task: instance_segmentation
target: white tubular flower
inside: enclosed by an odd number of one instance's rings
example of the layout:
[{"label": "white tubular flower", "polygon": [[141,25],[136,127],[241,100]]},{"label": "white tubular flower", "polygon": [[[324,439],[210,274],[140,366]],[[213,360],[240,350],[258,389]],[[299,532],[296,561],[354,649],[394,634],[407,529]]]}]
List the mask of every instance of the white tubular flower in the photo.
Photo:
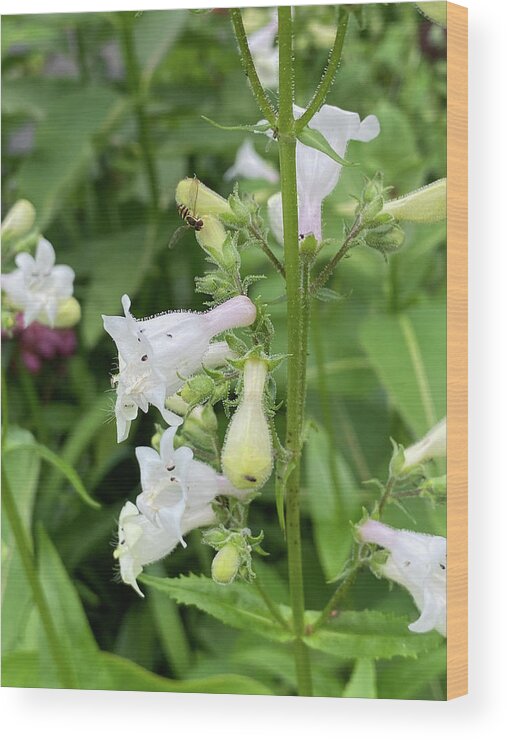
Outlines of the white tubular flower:
[{"label": "white tubular flower", "polygon": [[[320,241],[322,237],[321,210],[323,201],[336,187],[343,167],[327,155],[298,141],[296,145],[296,155],[299,221],[299,232],[301,239],[311,233]],[[336,153],[344,158],[349,140],[369,142],[379,134],[381,128],[375,115],[369,115],[362,121],[357,113],[346,111],[334,106],[325,104],[313,117],[308,125],[321,133]],[[277,206],[279,212],[275,217],[273,204],[270,219],[275,236],[279,233],[281,222],[281,197]],[[294,105],[294,114],[297,119],[304,113],[304,109]]]},{"label": "white tubular flower", "polygon": [[423,438],[408,448],[404,452],[404,460],[401,472],[404,472],[413,467],[433,458],[446,456],[447,428],[445,416],[441,421],[436,424]]},{"label": "white tubular flower", "polygon": [[250,325],[255,320],[256,312],[254,304],[245,296],[237,296],[206,313],[180,312],[169,312],[145,319],[135,319],[130,312],[130,299],[125,294],[122,299],[125,317],[103,316],[104,326],[117,345],[119,361],[119,374],[115,377],[117,397],[115,408],[118,443],[127,438],[132,420],[136,418],[139,408],[146,413],[150,404],[158,408],[167,424],[181,424],[181,418],[165,408],[165,399],[181,388],[186,379],[200,370],[207,354],[211,351],[213,364],[217,364],[217,354],[227,355],[222,343],[217,353],[210,343],[211,338],[228,329]]},{"label": "white tubular flower", "polygon": [[374,565],[375,573],[399,584],[409,591],[420,613],[420,618],[408,626],[412,632],[421,633],[434,629],[446,636],[446,539],[443,537],[393,528],[371,519],[358,526],[358,534],[364,542],[375,544],[389,551],[388,559],[383,565]]},{"label": "white tubular flower", "polygon": [[223,179],[230,180],[243,178],[248,179],[258,179],[265,180],[271,183],[276,183],[279,179],[279,173],[272,165],[261,157],[256,151],[251,141],[247,139],[243,143],[238,149],[233,166],[226,171]]},{"label": "white tubular flower", "polygon": [[275,90],[278,89],[279,79],[279,55],[278,48],[275,44],[275,39],[278,32],[278,23],[276,11],[275,10],[269,23],[248,36],[248,42],[250,50],[260,82],[265,87],[271,88]]},{"label": "white tubular flower", "polygon": [[1,287],[15,307],[23,312],[25,326],[29,326],[35,319],[53,328],[60,304],[72,296],[73,290],[74,272],[68,265],[55,265],[55,252],[53,246],[45,238],[40,238],[36,248],[35,258],[27,252],[21,252],[14,258],[18,269],[10,273],[1,276]]},{"label": "white tubular flower", "polygon": [[136,447],[136,455],[140,468],[142,493],[137,497],[136,505],[128,501],[121,511],[119,525],[119,544],[114,553],[114,557],[119,560],[122,580],[131,586],[142,596],[136,581],[144,565],[166,557],[180,542],[185,547],[183,536],[195,528],[212,525],[215,520],[211,502],[219,495],[243,498],[245,493],[234,488],[224,475],[220,475],[211,467],[194,459],[192,450],[185,446],[174,449],[174,439],[177,429],[173,426],[163,433],[160,440],[160,453],[149,447]]},{"label": "white tubular flower", "polygon": [[[178,543],[179,539],[169,534],[163,529],[155,525],[146,517],[142,514],[132,502],[126,502],[120,513],[118,531],[118,545],[113,554],[115,559],[119,560],[121,580],[131,586],[142,597],[144,596],[139,587],[136,579],[141,573],[144,566],[162,559],[172,552]],[[214,523],[215,519],[211,504],[193,513],[183,517],[182,522],[183,534],[195,528],[208,526]]]}]

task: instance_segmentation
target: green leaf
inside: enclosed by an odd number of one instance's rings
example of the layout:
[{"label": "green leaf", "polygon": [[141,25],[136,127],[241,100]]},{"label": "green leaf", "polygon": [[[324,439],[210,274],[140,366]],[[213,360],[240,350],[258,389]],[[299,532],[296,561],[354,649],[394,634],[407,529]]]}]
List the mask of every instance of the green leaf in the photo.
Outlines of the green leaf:
[{"label": "green leaf", "polygon": [[47,447],[34,441],[32,444],[17,444],[14,449],[19,450],[23,449],[30,450],[41,458],[49,463],[53,466],[69,481],[84,503],[95,509],[101,508],[101,504],[93,499],[88,493],[75,469],[59,456]]},{"label": "green leaf", "polygon": [[[239,674],[225,674],[189,680],[174,680],[163,677],[151,672],[129,660],[107,652],[98,652],[99,667],[94,685],[89,687],[98,690],[137,691],[186,693],[239,694],[268,695],[272,693],[269,688],[257,680]],[[2,665],[2,685],[12,687],[25,687],[42,688],[47,686],[39,672],[41,657],[36,651],[11,653],[3,658]]]},{"label": "green leaf", "polygon": [[[390,615],[383,612],[365,610],[357,611],[342,612],[323,628],[304,638],[307,645],[312,648],[345,659],[387,659],[397,656],[414,658],[442,644],[442,638],[435,631],[424,634],[415,634],[409,631],[408,625],[411,621],[409,617]],[[309,625],[318,618],[318,612],[307,613]]]},{"label": "green leaf", "polygon": [[343,698],[377,698],[376,679],[376,675],[375,664],[373,660],[364,658],[356,661],[352,674],[346,687],[343,694]]},{"label": "green leaf", "polygon": [[[60,642],[61,648],[69,668],[75,678],[79,688],[96,688],[101,679],[97,645],[75,588],[55,548],[41,526],[38,538],[38,566],[40,580]],[[40,629],[40,669],[44,685],[50,687],[60,686],[47,645],[45,632]]]},{"label": "green leaf", "polygon": [[292,640],[292,635],[281,627],[273,618],[253,585],[238,582],[225,586],[218,585],[207,577],[192,575],[176,578],[161,578],[145,575],[141,576],[139,580],[148,587],[152,587],[164,592],[181,604],[195,606],[208,614],[230,626],[240,629],[258,632],[266,638],[282,642]]},{"label": "green leaf", "polygon": [[222,130],[231,131],[248,131],[252,133],[265,133],[272,128],[269,123],[261,123],[249,125],[248,124],[240,125],[224,125],[214,121],[206,116],[202,115],[201,114],[201,118],[215,127]]},{"label": "green leaf", "polygon": [[388,665],[379,667],[378,676],[378,698],[386,698],[409,699],[419,698],[420,693],[433,682],[445,679],[447,664],[447,654],[446,645],[444,644],[435,650],[419,656],[416,665],[411,659],[393,659]]},{"label": "green leaf", "polygon": [[402,314],[370,317],[362,326],[360,337],[372,365],[379,377],[393,405],[401,415],[416,438],[423,436],[446,412],[446,315],[444,302],[434,302],[422,304]]},{"label": "green leaf", "polygon": [[[2,531],[2,653],[21,648],[25,644],[27,623],[33,606],[32,594],[13,535],[7,516],[3,516],[1,521]],[[36,442],[29,431],[14,427],[9,427],[3,453],[3,463],[6,476],[16,501],[20,517],[29,539],[31,541],[31,523],[33,508],[40,470],[40,460],[31,448]]]},{"label": "green leaf", "polygon": [[336,153],[327,140],[318,130],[311,128],[307,125],[298,133],[297,137],[300,142],[307,146],[323,153],[339,164],[346,167],[357,166],[353,163],[349,162]]},{"label": "green leaf", "polygon": [[358,493],[358,486],[342,456],[333,449],[323,428],[312,423],[305,449],[305,462],[307,494],[306,498],[309,508],[312,521],[314,541],[326,579],[330,580],[340,573],[349,557],[353,540],[350,521],[354,521],[360,516],[361,508]]},{"label": "green leaf", "polygon": [[180,35],[185,26],[187,14],[185,10],[158,11],[152,10],[135,19],[134,24],[134,35],[136,51],[139,63],[142,68],[140,85],[145,92],[149,89],[156,70]]}]

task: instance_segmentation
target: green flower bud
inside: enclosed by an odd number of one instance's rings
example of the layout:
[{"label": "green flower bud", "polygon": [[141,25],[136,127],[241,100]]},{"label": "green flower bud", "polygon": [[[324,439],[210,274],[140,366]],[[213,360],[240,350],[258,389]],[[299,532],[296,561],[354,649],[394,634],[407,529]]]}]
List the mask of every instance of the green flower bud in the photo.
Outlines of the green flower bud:
[{"label": "green flower bud", "polygon": [[227,236],[226,230],[220,221],[216,218],[212,216],[202,216],[203,225],[202,228],[196,232],[196,238],[200,246],[213,257],[221,255],[223,246]]},{"label": "green flower bud", "polygon": [[186,382],[180,392],[181,398],[187,403],[192,406],[200,403],[210,398],[214,391],[215,383],[213,379],[207,375],[203,374],[199,374]]},{"label": "green flower bud", "polygon": [[238,407],[230,423],[222,453],[222,465],[224,473],[236,488],[256,490],[262,487],[271,474],[273,465],[272,441],[263,403],[264,386],[267,378],[268,362],[257,357],[246,360],[244,367],[244,383],[243,394]]},{"label": "green flower bud", "polygon": [[206,186],[196,178],[186,178],[179,182],[176,189],[176,201],[178,205],[186,206],[194,217],[213,216],[219,216],[223,214],[234,215],[227,200]]},{"label": "green flower bud", "polygon": [[232,544],[227,544],[216,554],[213,560],[211,568],[211,575],[216,584],[227,585],[233,582],[238,572],[241,562],[240,554],[237,548]]},{"label": "green flower bud", "polygon": [[399,220],[404,220],[421,223],[432,223],[445,219],[447,214],[447,190],[446,177],[412,192],[400,198],[385,203],[382,213],[387,213]]},{"label": "green flower bud", "polygon": [[76,325],[79,321],[81,317],[81,308],[79,302],[72,296],[64,301],[59,305],[57,314],[55,319],[54,326],[56,328],[70,328]]},{"label": "green flower bud", "polygon": [[364,233],[364,240],[368,246],[379,251],[384,254],[396,251],[402,244],[404,240],[404,232],[399,226],[390,224],[382,224]]},{"label": "green flower bud", "polygon": [[3,239],[21,238],[27,234],[32,228],[35,222],[36,214],[35,208],[31,202],[24,199],[17,201],[14,205],[8,212],[2,223],[0,232]]}]

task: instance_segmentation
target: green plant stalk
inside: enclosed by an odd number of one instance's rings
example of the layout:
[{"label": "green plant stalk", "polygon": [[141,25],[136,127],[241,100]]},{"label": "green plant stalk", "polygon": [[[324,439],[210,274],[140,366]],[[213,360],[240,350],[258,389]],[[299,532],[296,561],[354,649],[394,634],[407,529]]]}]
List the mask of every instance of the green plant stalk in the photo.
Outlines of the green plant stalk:
[{"label": "green plant stalk", "polygon": [[357,216],[353,224],[340,249],[324,267],[314,280],[310,289],[313,296],[319,289],[325,285],[331,276],[336,266],[347,254],[349,250],[353,245],[354,240],[360,232],[363,227],[361,216]]},{"label": "green plant stalk", "polygon": [[255,98],[263,114],[274,130],[276,127],[276,113],[271,103],[268,98],[260,81],[252,58],[242,18],[241,11],[239,8],[230,8],[230,15],[239,49],[241,61],[246,75],[250,83]]},{"label": "green plant stalk", "polygon": [[151,145],[149,123],[146,113],[141,88],[141,73],[135,47],[135,43],[133,31],[133,20],[126,11],[119,14],[122,46],[127,75],[127,86],[132,99],[137,121],[139,139],[144,163],[145,170],[151,197],[152,208],[155,213],[159,210],[159,199],[160,191],[158,177]]},{"label": "green plant stalk", "polygon": [[327,67],[315,92],[306,110],[296,123],[296,131],[299,132],[308,124],[325,102],[328,93],[334,80],[341,58],[343,46],[348,24],[349,13],[341,7],[339,13],[337,30],[333,46],[330,52]]},{"label": "green plant stalk", "polygon": [[284,233],[284,244],[287,296],[288,365],[287,390],[287,415],[286,446],[294,461],[294,467],[287,479],[285,490],[286,516],[286,533],[288,553],[290,592],[295,637],[294,650],[299,695],[312,695],[312,681],[309,654],[303,639],[305,633],[304,614],[304,589],[302,567],[300,519],[300,464],[302,441],[302,408],[304,401],[304,385],[306,358],[306,348],[303,344],[305,333],[302,326],[304,306],[302,291],[298,231],[298,214],[296,164],[296,140],[293,111],[294,81],[292,41],[293,36],[291,7],[278,7],[279,31],[279,93],[280,97],[279,124],[279,151]]},{"label": "green plant stalk", "polygon": [[286,630],[290,633],[290,626],[281,614],[276,604],[272,600],[268,593],[263,588],[259,581],[258,577],[257,575],[253,582],[259,593],[266,605],[271,614],[278,623]]},{"label": "green plant stalk", "polygon": [[316,621],[312,626],[312,633],[324,626],[327,621],[339,604],[342,599],[344,598],[355,579],[359,570],[362,566],[360,562],[356,561],[352,566],[349,572],[340,584],[327,604],[324,608]]},{"label": "green plant stalk", "polygon": [[26,576],[31,588],[33,597],[39,613],[44,631],[46,635],[50,652],[53,658],[63,688],[78,688],[74,675],[64,655],[45,595],[38,576],[30,544],[27,537],[6,475],[3,468],[2,473],[2,504],[10,524]]}]

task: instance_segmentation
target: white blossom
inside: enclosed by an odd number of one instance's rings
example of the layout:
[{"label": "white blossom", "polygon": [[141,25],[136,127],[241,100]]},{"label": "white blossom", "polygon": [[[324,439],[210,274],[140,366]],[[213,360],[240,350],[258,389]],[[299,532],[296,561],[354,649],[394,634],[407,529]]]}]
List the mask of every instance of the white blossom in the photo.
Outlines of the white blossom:
[{"label": "white blossom", "polygon": [[[297,185],[298,193],[299,233],[301,237],[313,234],[318,241],[322,239],[321,209],[323,201],[337,185],[342,169],[341,165],[322,152],[303,144],[298,140],[296,146]],[[375,138],[380,133],[380,125],[375,115],[369,115],[362,121],[357,113],[346,111],[334,106],[324,104],[311,120],[307,126],[320,132],[338,155],[344,159],[349,140],[368,142]],[[269,213],[270,220],[275,236],[279,237],[282,222],[281,213],[281,197],[275,200],[273,196]],[[294,105],[294,114],[297,119],[304,113],[304,109]]]},{"label": "white blossom", "polygon": [[396,529],[371,519],[358,526],[359,537],[365,542],[375,544],[389,551],[389,556],[384,564],[374,566],[374,570],[380,575],[401,585],[409,591],[420,613],[420,617],[408,627],[412,632],[423,633],[434,629],[446,636],[446,538],[422,533]]},{"label": "white blossom", "polygon": [[227,346],[221,342],[218,349],[209,341],[216,335],[228,329],[249,325],[255,320],[256,310],[254,304],[245,296],[238,296],[205,313],[195,313],[186,311],[165,313],[146,319],[135,319],[130,312],[130,299],[125,294],[122,299],[125,316],[103,316],[104,327],[114,340],[118,350],[119,372],[114,378],[117,396],[115,408],[118,442],[125,440],[129,432],[131,421],[137,417],[138,409],[147,412],[150,404],[156,407],[168,424],[180,424],[182,419],[164,407],[166,398],[181,388],[186,379],[201,369],[209,352],[213,365],[220,364],[220,354],[224,362],[229,354]]},{"label": "white blossom", "polygon": [[19,253],[15,259],[17,267],[13,272],[1,275],[1,287],[15,308],[23,312],[25,326],[30,325],[36,319],[53,327],[60,305],[73,295],[74,272],[68,265],[55,265],[55,252],[53,246],[45,238],[40,238],[36,248],[35,257],[26,252]]},{"label": "white blossom", "polygon": [[226,477],[217,473],[212,467],[193,459],[193,451],[185,445],[175,449],[174,440],[177,429],[172,427],[163,432],[160,442],[160,453],[150,447],[136,447],[136,456],[139,464],[142,490],[134,504],[127,501],[120,514],[118,537],[119,543],[114,553],[115,558],[119,560],[122,580],[142,595],[136,581],[144,566],[166,556],[180,543],[184,545],[183,536],[191,530],[212,524],[215,519],[211,503],[218,495],[244,497],[244,493],[235,489]]},{"label": "white blossom", "polygon": [[279,79],[279,57],[278,46],[274,43],[278,32],[278,23],[276,10],[274,11],[271,19],[266,25],[254,32],[248,35],[248,43],[258,76],[262,86],[274,89],[278,89]]},{"label": "white blossom", "polygon": [[446,417],[441,420],[420,440],[413,445],[407,448],[404,452],[404,456],[403,471],[436,457],[445,457],[446,453],[447,431]]},{"label": "white blossom", "polygon": [[243,143],[239,148],[237,152],[234,164],[226,172],[224,176],[225,180],[232,180],[241,178],[250,179],[260,179],[272,183],[278,182],[279,178],[279,173],[272,165],[261,157],[256,151],[251,141],[247,139]]}]

